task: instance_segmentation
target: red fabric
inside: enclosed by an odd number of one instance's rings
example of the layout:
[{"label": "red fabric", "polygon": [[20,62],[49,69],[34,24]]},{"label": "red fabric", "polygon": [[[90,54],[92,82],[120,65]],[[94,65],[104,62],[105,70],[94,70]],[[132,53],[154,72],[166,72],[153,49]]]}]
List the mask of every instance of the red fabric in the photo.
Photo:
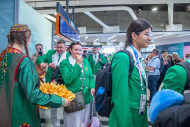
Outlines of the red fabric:
[{"label": "red fabric", "polygon": [[182,61],[181,59],[176,59],[175,62],[176,63],[179,61],[183,62]]}]

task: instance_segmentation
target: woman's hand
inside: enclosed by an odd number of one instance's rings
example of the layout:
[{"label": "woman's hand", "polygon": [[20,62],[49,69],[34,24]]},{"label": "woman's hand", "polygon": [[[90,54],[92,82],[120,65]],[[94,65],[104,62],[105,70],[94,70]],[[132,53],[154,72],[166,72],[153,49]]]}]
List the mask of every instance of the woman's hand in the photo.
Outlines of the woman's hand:
[{"label": "woman's hand", "polygon": [[70,101],[66,99],[65,98],[65,103],[64,107],[68,107],[70,105]]},{"label": "woman's hand", "polygon": [[94,96],[95,96],[95,89],[93,87],[91,90],[91,95]]},{"label": "woman's hand", "polygon": [[80,65],[82,64],[84,58],[81,56],[77,56],[76,61],[77,64]]}]

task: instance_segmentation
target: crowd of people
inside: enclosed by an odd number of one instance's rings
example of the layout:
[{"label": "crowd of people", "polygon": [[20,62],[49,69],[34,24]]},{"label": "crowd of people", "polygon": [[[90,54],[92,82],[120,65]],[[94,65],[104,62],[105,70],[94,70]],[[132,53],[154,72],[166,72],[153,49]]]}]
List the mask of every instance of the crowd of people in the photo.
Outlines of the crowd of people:
[{"label": "crowd of people", "polygon": [[[7,36],[9,45],[0,55],[0,84],[0,126],[5,127],[19,127],[25,124],[27,124],[33,127],[41,127],[40,122],[39,109],[37,105],[41,105],[47,107],[51,107],[51,117],[53,127],[60,127],[60,122],[57,116],[57,108],[64,107],[63,110],[64,127],[79,127],[81,123],[90,119],[90,110],[91,102],[95,96],[95,85],[96,75],[108,61],[98,50],[96,47],[93,48],[92,55],[87,56],[87,51],[81,52],[82,46],[80,42],[73,42],[70,44],[68,49],[66,49],[66,42],[62,39],[57,42],[57,50],[50,50],[46,53],[43,52],[43,45],[39,44],[35,45],[36,53],[30,58],[29,56],[28,47],[31,42],[31,35],[32,33],[28,26],[24,24],[17,24],[10,27],[10,32]],[[169,54],[166,50],[162,51],[162,57],[158,56],[160,50],[153,49],[146,59],[144,59],[141,53],[141,48],[147,48],[152,38],[152,28],[150,23],[144,20],[138,19],[132,22],[128,28],[126,36],[127,40],[124,48],[130,52],[134,60],[134,66],[130,78],[129,75],[129,65],[130,61],[129,57],[126,53],[122,52],[117,53],[111,61],[112,85],[112,102],[114,105],[109,117],[109,127],[148,127],[147,109],[147,105],[150,105],[153,97],[160,88],[161,84],[163,83],[162,89],[171,89],[181,93],[183,92],[187,78],[186,70],[182,67],[175,64],[184,61],[179,58],[177,53]],[[66,88],[75,93],[82,92],[85,103],[84,109],[70,113],[65,112],[65,108],[73,104],[73,103],[66,99],[56,95],[43,93],[40,89],[40,81],[50,82],[54,81],[54,78],[61,79]],[[35,67],[35,66],[39,66],[46,74],[44,79],[40,79]],[[190,64],[190,54],[187,54],[184,60]],[[147,87],[150,91],[150,97],[147,101]],[[56,70],[58,70],[55,77],[52,77]],[[25,49],[26,54],[22,53]]]}]

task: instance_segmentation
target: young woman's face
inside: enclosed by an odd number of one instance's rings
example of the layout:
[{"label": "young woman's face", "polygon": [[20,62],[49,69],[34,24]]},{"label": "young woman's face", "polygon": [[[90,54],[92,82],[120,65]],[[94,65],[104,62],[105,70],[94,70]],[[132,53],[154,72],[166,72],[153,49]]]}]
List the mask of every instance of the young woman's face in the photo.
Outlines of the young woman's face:
[{"label": "young woman's face", "polygon": [[69,49],[72,57],[76,59],[77,54],[78,55],[81,55],[81,45],[73,45],[71,50],[71,48]]},{"label": "young woman's face", "polygon": [[144,30],[139,33],[139,35],[135,35],[133,39],[134,39],[134,42],[137,43],[135,44],[139,46],[137,47],[143,48],[147,48],[149,44],[149,43],[152,39],[152,35],[151,31],[152,33],[151,28],[148,28]]}]

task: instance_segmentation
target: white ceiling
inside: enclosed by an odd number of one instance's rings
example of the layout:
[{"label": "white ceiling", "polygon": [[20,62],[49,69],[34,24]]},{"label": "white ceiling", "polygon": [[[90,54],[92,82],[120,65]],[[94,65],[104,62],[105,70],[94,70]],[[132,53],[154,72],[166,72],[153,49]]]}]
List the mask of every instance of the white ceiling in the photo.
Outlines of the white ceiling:
[{"label": "white ceiling", "polygon": [[[189,0],[75,0],[73,1],[69,1],[69,6],[83,6],[104,5],[117,5],[134,4],[162,4],[179,3],[190,3]],[[52,1],[46,0],[23,0],[26,2],[32,7],[54,7],[56,6],[56,2],[60,2],[62,6],[66,6],[66,1],[56,1],[50,0]]]},{"label": "white ceiling", "polygon": [[[83,6],[83,8],[77,8],[75,9],[75,13],[83,11],[89,8],[84,8],[85,6],[104,5],[121,5],[123,6],[131,4],[131,5],[140,4],[170,4],[172,3],[177,4],[186,3],[190,3],[190,0],[70,0],[69,2],[69,6]],[[164,32],[165,38],[163,35],[163,32],[153,32],[154,41],[153,42],[157,45],[162,45],[175,43],[186,42],[190,42],[190,35],[179,37],[178,36],[186,34],[190,34],[190,31],[181,31],[179,32]],[[81,42],[93,42],[96,40],[97,43],[102,42],[107,42],[111,43],[118,42],[125,43],[126,39],[126,33],[108,33],[106,34],[102,33],[100,34],[80,34]],[[36,10],[40,13],[43,14],[47,14],[45,15],[44,15],[45,17],[49,16],[50,18],[50,15],[47,15],[48,14],[54,14],[55,12],[56,3],[59,2],[62,6],[66,6],[66,0],[59,1],[53,0],[24,0],[27,4],[34,8],[48,7],[50,9],[40,10]],[[55,35],[54,37],[56,40],[61,39],[59,36]],[[108,40],[108,38],[113,36],[116,35],[114,38]],[[163,37],[157,38],[159,36],[163,36]],[[69,12],[73,12],[71,10],[71,8]],[[85,38],[88,36],[88,37],[86,40]],[[169,35],[169,36],[166,35],[170,34]],[[97,8],[92,8],[95,9]]]}]

